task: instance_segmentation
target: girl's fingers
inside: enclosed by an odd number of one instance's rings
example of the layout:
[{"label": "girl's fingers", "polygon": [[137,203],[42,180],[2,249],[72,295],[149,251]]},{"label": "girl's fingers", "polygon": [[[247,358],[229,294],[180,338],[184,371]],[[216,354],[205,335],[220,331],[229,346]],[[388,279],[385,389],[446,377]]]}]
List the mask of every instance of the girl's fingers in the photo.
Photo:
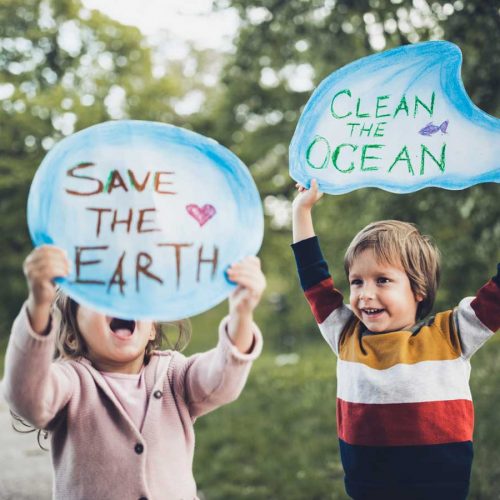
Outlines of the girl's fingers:
[{"label": "girl's fingers", "polygon": [[253,294],[262,294],[265,288],[265,280],[257,278],[253,276],[238,276],[229,278],[236,283],[242,288],[249,291]]}]

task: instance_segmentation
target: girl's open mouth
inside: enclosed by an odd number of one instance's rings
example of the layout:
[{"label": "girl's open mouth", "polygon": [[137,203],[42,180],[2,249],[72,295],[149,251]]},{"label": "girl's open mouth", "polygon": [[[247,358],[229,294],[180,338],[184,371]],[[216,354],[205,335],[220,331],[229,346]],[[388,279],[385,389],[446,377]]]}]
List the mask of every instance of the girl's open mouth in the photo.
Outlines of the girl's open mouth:
[{"label": "girl's open mouth", "polygon": [[135,321],[131,320],[126,320],[118,318],[113,318],[110,323],[110,328],[113,333],[120,338],[125,339],[131,337],[135,329]]}]

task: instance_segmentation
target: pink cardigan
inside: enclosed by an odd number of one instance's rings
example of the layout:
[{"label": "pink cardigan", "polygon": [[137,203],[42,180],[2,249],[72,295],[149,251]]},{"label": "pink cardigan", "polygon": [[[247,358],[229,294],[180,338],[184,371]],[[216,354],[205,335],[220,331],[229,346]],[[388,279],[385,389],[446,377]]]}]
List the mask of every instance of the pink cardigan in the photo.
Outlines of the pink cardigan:
[{"label": "pink cardigan", "polygon": [[58,320],[54,321],[50,334],[42,337],[31,330],[24,306],[13,325],[6,356],[4,386],[5,397],[12,410],[34,426],[51,431],[51,452],[54,471],[54,498],[64,500],[115,500],[161,500],[197,500],[196,486],[192,472],[193,453],[195,443],[193,426],[195,418],[237,398],[245,384],[252,362],[262,351],[262,337],[260,331],[254,326],[255,341],[252,353],[241,354],[226,335],[227,318],[220,323],[218,345],[210,351],[188,357],[173,351],[155,351],[145,370],[148,404],[142,432],[133,424],[100,374],[87,359],[53,361],[54,343]]}]

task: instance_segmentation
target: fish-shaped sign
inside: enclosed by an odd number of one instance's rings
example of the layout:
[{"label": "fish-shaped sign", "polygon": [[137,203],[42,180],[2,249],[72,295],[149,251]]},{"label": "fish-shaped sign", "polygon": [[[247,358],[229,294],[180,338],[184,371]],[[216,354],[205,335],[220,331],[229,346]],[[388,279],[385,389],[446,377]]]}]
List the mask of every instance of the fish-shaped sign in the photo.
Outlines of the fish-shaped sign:
[{"label": "fish-shaped sign", "polygon": [[130,319],[176,320],[203,312],[225,299],[236,286],[225,277],[228,266],[244,257],[258,253],[263,237],[263,213],[259,193],[247,168],[235,155],[212,139],[172,125],[140,121],[112,121],[88,128],[62,140],[46,155],[33,180],[28,201],[28,225],[34,245],[53,244],[66,250],[72,262],[71,275],[59,281],[61,288],[78,302],[115,317]]},{"label": "fish-shaped sign", "polygon": [[360,59],[334,72],[321,83],[310,98],[297,125],[290,147],[290,176],[307,187],[312,178],[317,178],[320,190],[332,194],[340,194],[364,187],[376,187],[398,193],[412,192],[428,186],[434,186],[449,189],[462,189],[481,182],[500,182],[500,120],[487,114],[474,105],[466,93],[460,75],[462,57],[460,49],[451,42],[437,41],[404,46]]}]

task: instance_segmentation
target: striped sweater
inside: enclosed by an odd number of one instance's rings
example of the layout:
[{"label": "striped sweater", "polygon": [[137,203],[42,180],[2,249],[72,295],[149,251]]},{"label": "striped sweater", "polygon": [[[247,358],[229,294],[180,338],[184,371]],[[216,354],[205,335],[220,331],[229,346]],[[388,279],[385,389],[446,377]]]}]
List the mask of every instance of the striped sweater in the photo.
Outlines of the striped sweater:
[{"label": "striped sweater", "polygon": [[498,275],[480,289],[476,297],[463,299],[455,309],[441,313],[408,331],[371,334],[344,303],[341,293],[335,289],[317,239],[313,237],[292,245],[295,255],[302,287],[323,336],[337,356],[337,426],[347,494],[358,500],[465,499],[468,493],[473,451],[472,445],[474,413],[469,385],[470,359],[474,352],[500,328],[500,263]]}]

